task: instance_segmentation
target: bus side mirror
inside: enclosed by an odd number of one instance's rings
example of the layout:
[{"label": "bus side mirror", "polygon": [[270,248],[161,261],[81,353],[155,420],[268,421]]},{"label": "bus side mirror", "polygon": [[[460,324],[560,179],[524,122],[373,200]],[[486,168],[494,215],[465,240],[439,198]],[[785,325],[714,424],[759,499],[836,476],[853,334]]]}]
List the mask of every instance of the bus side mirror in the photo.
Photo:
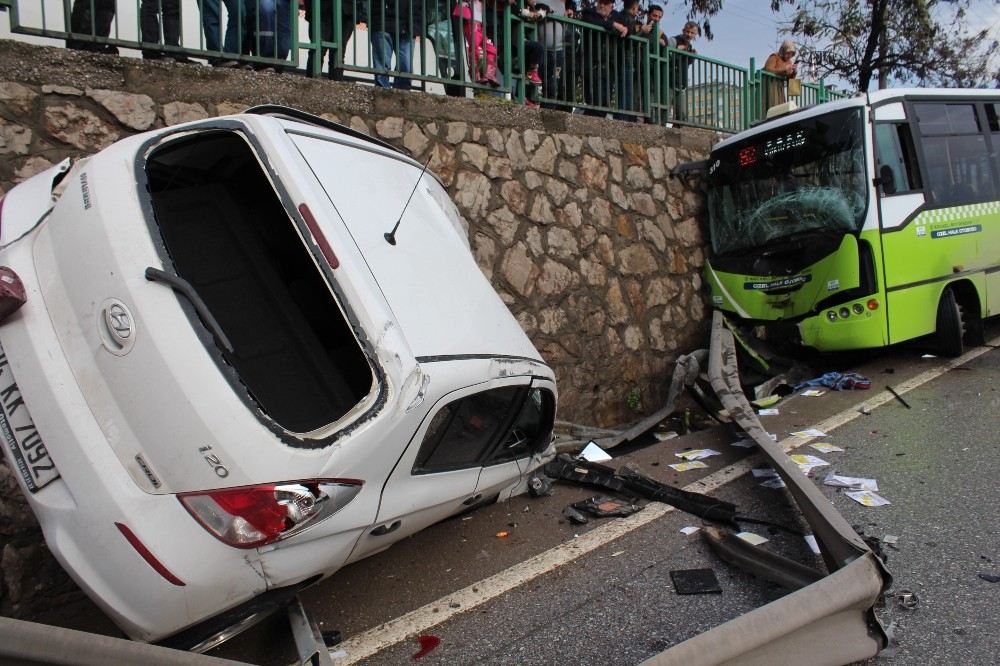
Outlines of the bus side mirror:
[{"label": "bus side mirror", "polygon": [[879,182],[884,194],[889,195],[894,194],[897,190],[894,175],[891,167],[887,165],[882,165],[879,170]]}]

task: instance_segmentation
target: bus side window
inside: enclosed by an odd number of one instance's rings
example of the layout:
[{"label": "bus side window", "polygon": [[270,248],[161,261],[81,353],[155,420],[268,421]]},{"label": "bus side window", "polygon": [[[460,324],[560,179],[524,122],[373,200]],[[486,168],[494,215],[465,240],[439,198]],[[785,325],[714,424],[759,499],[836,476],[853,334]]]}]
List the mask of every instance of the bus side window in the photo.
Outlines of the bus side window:
[{"label": "bus side window", "polygon": [[997,189],[994,177],[995,166],[987,146],[986,137],[981,131],[975,105],[971,103],[952,103],[929,102],[913,104],[918,120],[926,169],[925,178],[935,203],[955,205],[997,199]]},{"label": "bus side window", "polygon": [[909,126],[903,123],[877,123],[875,129],[878,173],[882,183],[882,195],[887,196],[921,189],[922,185],[916,162],[914,147]]}]

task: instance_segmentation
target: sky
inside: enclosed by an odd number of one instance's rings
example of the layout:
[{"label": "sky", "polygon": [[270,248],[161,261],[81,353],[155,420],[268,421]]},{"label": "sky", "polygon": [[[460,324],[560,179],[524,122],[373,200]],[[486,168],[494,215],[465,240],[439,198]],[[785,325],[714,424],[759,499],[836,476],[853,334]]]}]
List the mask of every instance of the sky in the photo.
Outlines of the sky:
[{"label": "sky", "polygon": [[[762,67],[768,55],[775,51],[785,36],[780,33],[780,24],[790,16],[791,6],[778,13],[771,13],[769,0],[724,0],[722,11],[710,20],[715,38],[710,41],[703,38],[697,41],[695,46],[700,54],[741,67],[746,68],[752,56],[758,68]],[[993,39],[1000,39],[1000,3],[996,0],[974,0],[967,19],[972,30],[987,28]],[[18,0],[27,24],[41,24],[40,16],[30,16],[39,14],[40,8],[46,8],[48,20],[61,22],[63,0]],[[683,0],[655,0],[666,9],[662,27],[669,36],[679,33],[686,19],[687,8]],[[195,2],[181,2],[185,10],[183,32],[187,36],[200,34]],[[135,25],[135,0],[118,3],[122,25]],[[0,38],[10,36],[8,21],[5,14],[0,13]],[[992,65],[994,70],[1000,68],[1000,53],[994,54]],[[50,40],[26,39],[40,43],[55,43]],[[559,0],[547,0],[550,5],[560,6]],[[800,76],[806,74],[800,70]]]},{"label": "sky", "polygon": [[[694,46],[700,54],[746,68],[751,57],[755,58],[756,67],[761,68],[768,55],[777,50],[782,40],[788,37],[779,33],[781,23],[792,15],[789,7],[778,13],[771,12],[769,0],[724,0],[722,11],[710,20],[714,37],[711,41],[702,38]],[[984,28],[990,30],[991,38],[1000,40],[1000,4],[994,0],[974,0],[968,15],[968,26],[974,31]],[[682,0],[669,0],[665,3],[653,1],[666,8],[662,28],[669,35],[678,34],[686,19],[687,8]],[[1000,54],[994,54],[992,62],[994,70],[1000,67]]]}]

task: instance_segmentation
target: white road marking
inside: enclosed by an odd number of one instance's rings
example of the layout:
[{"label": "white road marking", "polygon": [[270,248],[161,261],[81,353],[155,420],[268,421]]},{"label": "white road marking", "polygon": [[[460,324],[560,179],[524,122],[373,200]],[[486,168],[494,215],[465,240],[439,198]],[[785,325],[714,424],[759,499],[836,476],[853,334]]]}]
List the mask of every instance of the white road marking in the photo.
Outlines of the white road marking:
[{"label": "white road marking", "polygon": [[[500,596],[538,577],[570,562],[662,517],[676,509],[653,501],[636,514],[603,525],[573,540],[559,545],[487,578],[350,638],[336,646],[335,664],[346,666],[371,656],[409,637],[425,633],[432,627]],[[753,455],[686,486],[685,490],[708,493],[745,474],[761,463],[761,455]],[[991,347],[976,347],[960,357],[914,376],[894,387],[901,396],[957,367],[991,351]],[[821,431],[830,432],[861,416],[861,408],[870,411],[896,399],[889,391],[881,391],[870,398],[815,425]],[[815,439],[791,436],[780,441],[779,445],[786,453]],[[1000,337],[989,341],[988,345],[1000,345]]]}]

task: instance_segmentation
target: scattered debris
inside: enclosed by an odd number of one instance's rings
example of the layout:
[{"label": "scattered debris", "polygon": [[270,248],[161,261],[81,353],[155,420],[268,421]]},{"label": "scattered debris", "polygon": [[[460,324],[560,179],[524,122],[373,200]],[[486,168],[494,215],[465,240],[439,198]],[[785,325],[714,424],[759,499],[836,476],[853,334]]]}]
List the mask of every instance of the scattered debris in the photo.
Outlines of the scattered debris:
[{"label": "scattered debris", "polygon": [[996,583],[1000,582],[1000,575],[989,574],[983,573],[979,573],[978,576],[983,580],[992,583]]},{"label": "scattered debris", "polygon": [[509,532],[507,531],[499,531],[494,535],[498,538],[505,538],[509,536]]},{"label": "scattered debris", "polygon": [[814,470],[820,467],[828,466],[830,463],[816,456],[808,454],[793,454],[788,457],[798,465],[802,472],[807,476],[812,476]]},{"label": "scattered debris", "polygon": [[844,449],[838,446],[828,443],[813,443],[808,446],[814,449],[823,453],[844,452]]},{"label": "scattered debris", "polygon": [[832,472],[823,479],[823,484],[828,486],[845,488],[853,490],[866,490],[874,492],[878,492],[878,485],[876,479],[842,476]]},{"label": "scattered debris", "polygon": [[801,431],[792,432],[791,435],[802,438],[827,437],[827,433],[815,428],[812,428]]},{"label": "scattered debris", "polygon": [[702,537],[721,559],[755,576],[793,590],[805,587],[823,578],[823,574],[817,570],[771,552],[746,539],[744,535],[755,537],[762,543],[768,540],[748,532],[736,534],[705,526],[702,530]]},{"label": "scattered debris", "polygon": [[887,535],[889,534],[883,536],[882,541],[887,545],[894,547],[897,545],[899,537],[895,535]]},{"label": "scattered debris", "polygon": [[430,653],[440,645],[441,641],[439,637],[431,635],[421,635],[416,637],[416,639],[419,645],[419,651],[411,656],[415,660],[422,658]]},{"label": "scattered debris", "polygon": [[577,502],[571,505],[575,509],[599,518],[608,517],[625,517],[633,514],[641,509],[638,505],[632,504],[616,498],[609,497],[605,495],[596,495],[596,496]]},{"label": "scattered debris", "polygon": [[845,492],[845,495],[857,502],[868,507],[875,507],[889,505],[890,502],[874,492],[867,490],[851,491]]},{"label": "scattered debris", "polygon": [[669,572],[676,591],[678,595],[698,594],[721,594],[722,591],[717,578],[713,570],[709,568],[702,568],[698,569],[676,570]]},{"label": "scattered debris", "polygon": [[820,549],[815,535],[811,534],[807,534],[803,536],[803,537],[812,552],[818,555],[822,553]]},{"label": "scattered debris", "polygon": [[871,381],[866,377],[853,373],[828,372],[819,377],[799,383],[794,387],[796,391],[809,387],[823,386],[837,391],[846,390],[868,390],[871,386]]},{"label": "scattered debris", "polygon": [[902,404],[908,409],[911,409],[911,407],[892,387],[886,384],[886,389]]},{"label": "scattered debris", "polygon": [[573,524],[581,525],[589,522],[589,518],[571,505],[563,509],[563,515]]},{"label": "scattered debris", "polygon": [[783,479],[779,477],[775,477],[767,480],[760,484],[763,487],[771,489],[782,489],[787,487]]},{"label": "scattered debris", "polygon": [[698,531],[699,531],[700,527],[696,526],[686,526],[682,528],[679,531],[686,535],[690,535]]},{"label": "scattered debris", "polygon": [[528,479],[527,486],[530,496],[534,498],[551,495],[552,493],[552,479],[543,474],[535,473]]},{"label": "scattered debris", "polygon": [[592,439],[581,452],[579,457],[591,462],[601,462],[609,460],[613,458],[594,441]]},{"label": "scattered debris", "polygon": [[779,410],[776,408],[768,408],[764,409],[758,409],[758,415],[763,416],[775,416],[779,415]]},{"label": "scattered debris", "polygon": [[623,550],[621,551],[617,551],[611,554],[611,557],[614,558],[624,554],[626,552]]},{"label": "scattered debris", "polygon": [[753,468],[751,471],[755,478],[773,478],[778,476],[778,472],[772,468],[768,467],[763,468]]},{"label": "scattered debris", "polygon": [[921,358],[930,359],[936,358],[936,355],[935,355],[927,353],[921,356]]},{"label": "scattered debris", "polygon": [[818,397],[823,395],[827,392],[820,389],[809,389],[799,394],[804,397]]},{"label": "scattered debris", "polygon": [[721,455],[721,453],[712,449],[693,449],[691,450],[675,453],[675,456],[690,461],[699,460],[713,456]]},{"label": "scattered debris", "polygon": [[760,408],[768,408],[778,403],[782,398],[782,396],[776,394],[772,394],[765,397],[750,401],[753,406]]},{"label": "scattered debris", "polygon": [[[625,467],[619,470],[597,463],[573,459],[564,453],[555,460],[545,465],[545,471],[550,477],[616,492],[622,494],[629,494],[653,501],[658,501],[703,518],[733,524],[736,513],[736,506],[730,503],[693,492],[683,490],[654,480],[635,470]],[[690,465],[699,464],[700,460],[684,464]]]},{"label": "scattered debris", "polygon": [[667,465],[671,468],[678,472],[685,472],[693,469],[706,468],[709,466],[700,461],[689,462],[678,463]]},{"label": "scattered debris", "polygon": [[919,603],[919,599],[915,592],[907,589],[898,591],[895,596],[899,604],[902,608],[911,609],[916,608]]},{"label": "scattered debris", "polygon": [[731,442],[731,446],[741,448],[753,448],[757,446],[756,442],[750,438],[744,438],[732,443]]},{"label": "scattered debris", "polygon": [[667,431],[663,432],[654,432],[654,438],[660,441],[666,441],[677,438],[680,435],[675,431]]},{"label": "scattered debris", "polygon": [[752,532],[743,531],[736,534],[736,536],[750,544],[755,546],[760,545],[769,541],[767,538]]}]

